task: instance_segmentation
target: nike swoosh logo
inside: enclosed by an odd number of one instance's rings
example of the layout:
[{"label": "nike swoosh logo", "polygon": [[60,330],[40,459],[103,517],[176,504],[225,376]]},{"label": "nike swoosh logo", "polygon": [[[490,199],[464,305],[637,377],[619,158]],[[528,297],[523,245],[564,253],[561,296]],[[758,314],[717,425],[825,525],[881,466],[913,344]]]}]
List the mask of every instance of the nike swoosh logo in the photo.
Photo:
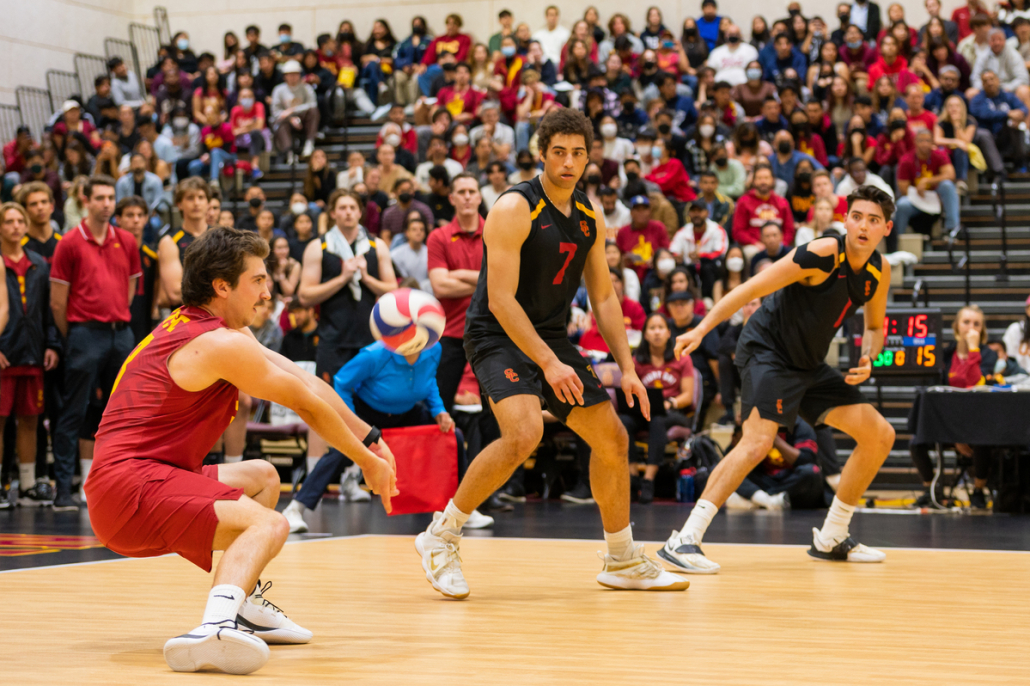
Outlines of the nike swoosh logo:
[{"label": "nike swoosh logo", "polygon": [[273,631],[277,628],[274,627],[267,627],[256,624],[249,621],[241,615],[237,615],[237,623],[241,624],[255,632],[264,631],[262,632]]},{"label": "nike swoosh logo", "polygon": [[551,226],[551,224],[547,224],[549,225],[542,225],[541,228],[542,230],[547,228]]},{"label": "nike swoosh logo", "polygon": [[217,595],[213,597],[219,598],[223,598],[233,600],[235,600],[235,598],[229,596],[225,596]]}]

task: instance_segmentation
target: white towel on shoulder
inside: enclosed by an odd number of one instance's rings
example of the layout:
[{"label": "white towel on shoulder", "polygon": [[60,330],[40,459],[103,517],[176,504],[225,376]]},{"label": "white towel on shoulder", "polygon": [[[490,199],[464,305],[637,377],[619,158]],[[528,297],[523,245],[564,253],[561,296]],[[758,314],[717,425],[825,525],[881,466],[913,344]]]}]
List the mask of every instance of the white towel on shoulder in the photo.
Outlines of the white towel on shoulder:
[{"label": "white towel on shoulder", "polygon": [[[345,261],[364,254],[371,250],[371,243],[364,227],[359,225],[357,237],[355,241],[355,249],[353,249],[337,226],[333,226],[325,235],[326,249],[332,254],[338,256],[341,260]],[[356,270],[353,275],[349,286],[352,296],[356,300],[360,300],[361,296],[360,282],[362,275],[360,270]]]}]

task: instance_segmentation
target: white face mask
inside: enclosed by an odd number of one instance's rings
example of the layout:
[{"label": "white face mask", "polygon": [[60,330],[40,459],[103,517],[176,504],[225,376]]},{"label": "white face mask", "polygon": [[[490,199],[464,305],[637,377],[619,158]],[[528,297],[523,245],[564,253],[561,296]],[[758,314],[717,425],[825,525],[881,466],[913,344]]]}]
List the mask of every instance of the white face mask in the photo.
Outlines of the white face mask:
[{"label": "white face mask", "polygon": [[659,275],[663,277],[668,275],[675,267],[677,262],[672,258],[662,258],[657,261],[656,267]]},{"label": "white face mask", "polygon": [[180,129],[184,129],[188,127],[189,123],[189,119],[184,117],[178,117],[173,119],[173,127]]},{"label": "white face mask", "polygon": [[457,146],[466,146],[469,142],[469,137],[465,134],[458,134],[452,137],[452,143]]},{"label": "white face mask", "polygon": [[738,272],[742,272],[744,264],[744,259],[741,257],[735,257],[737,256],[726,259],[726,264],[728,271],[736,273]]},{"label": "white face mask", "polygon": [[713,136],[715,132],[715,126],[708,124],[698,126],[699,133],[705,138],[709,138]]},{"label": "white face mask", "polygon": [[297,216],[306,212],[307,210],[307,203],[298,202],[294,203],[289,206],[293,215]]},{"label": "white face mask", "polygon": [[994,374],[1000,374],[1005,370],[1006,366],[1006,360],[999,358],[996,362],[994,368]]},{"label": "white face mask", "polygon": [[394,133],[392,133],[385,136],[384,141],[387,144],[392,146],[396,148],[400,143],[400,136]]},{"label": "white face mask", "polygon": [[617,124],[612,123],[606,123],[600,127],[602,135],[605,139],[611,139],[616,137],[618,130]]}]

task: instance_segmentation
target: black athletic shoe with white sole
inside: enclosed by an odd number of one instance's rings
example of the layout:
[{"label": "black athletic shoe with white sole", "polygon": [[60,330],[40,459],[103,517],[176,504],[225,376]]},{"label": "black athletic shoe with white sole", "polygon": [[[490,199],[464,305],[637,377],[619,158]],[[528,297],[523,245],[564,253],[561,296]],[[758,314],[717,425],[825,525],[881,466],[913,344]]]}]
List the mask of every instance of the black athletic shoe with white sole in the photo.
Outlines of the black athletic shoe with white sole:
[{"label": "black athletic shoe with white sole", "polygon": [[884,552],[870,548],[857,542],[849,535],[841,541],[835,543],[831,541],[827,542],[823,540],[819,529],[813,529],[813,543],[808,551],[809,555],[817,559],[832,561],[859,563],[875,563],[882,562],[886,556]]}]

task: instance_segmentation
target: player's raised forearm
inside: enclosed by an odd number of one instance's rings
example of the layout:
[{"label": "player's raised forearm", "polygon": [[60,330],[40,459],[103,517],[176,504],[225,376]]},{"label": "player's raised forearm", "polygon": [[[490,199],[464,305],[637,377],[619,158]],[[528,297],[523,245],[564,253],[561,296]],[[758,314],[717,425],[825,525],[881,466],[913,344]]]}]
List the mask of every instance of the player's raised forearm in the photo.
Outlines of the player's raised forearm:
[{"label": "player's raised forearm", "polygon": [[629,345],[624,322],[622,309],[616,294],[612,291],[604,301],[594,305],[594,313],[600,333],[606,342],[613,357],[623,372],[635,369],[634,363]]}]

